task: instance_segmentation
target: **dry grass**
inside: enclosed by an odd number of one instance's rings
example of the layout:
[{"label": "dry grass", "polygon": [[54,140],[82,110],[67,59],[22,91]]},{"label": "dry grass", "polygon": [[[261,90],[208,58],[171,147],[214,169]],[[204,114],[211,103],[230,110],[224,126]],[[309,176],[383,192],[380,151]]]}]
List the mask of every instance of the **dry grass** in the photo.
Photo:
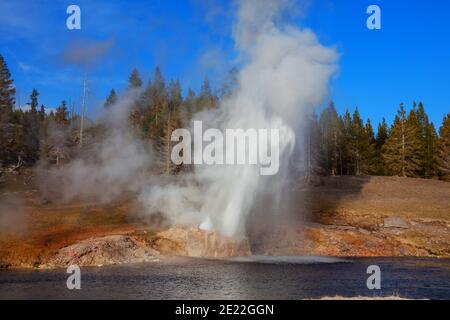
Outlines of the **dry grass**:
[{"label": "dry grass", "polygon": [[346,213],[378,217],[383,216],[397,216],[412,219],[437,219],[450,220],[450,183],[442,181],[393,177],[337,177],[333,178],[324,178],[321,184],[309,190],[301,191],[301,196],[309,205],[309,209],[319,215],[326,213]]}]

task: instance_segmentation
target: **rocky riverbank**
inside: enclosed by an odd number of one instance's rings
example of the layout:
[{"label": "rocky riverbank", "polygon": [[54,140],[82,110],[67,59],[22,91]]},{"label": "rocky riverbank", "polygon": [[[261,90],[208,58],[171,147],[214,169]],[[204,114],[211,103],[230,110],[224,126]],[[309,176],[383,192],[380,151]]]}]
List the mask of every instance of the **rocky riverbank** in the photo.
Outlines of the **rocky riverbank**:
[{"label": "rocky riverbank", "polygon": [[173,227],[157,232],[142,230],[123,235],[112,235],[85,239],[59,249],[46,257],[41,257],[39,263],[18,265],[9,263],[2,267],[21,267],[52,268],[65,267],[75,264],[81,266],[99,266],[151,262],[156,262],[172,256],[211,258],[224,258],[246,256],[257,254],[276,256],[304,255],[349,257],[404,256],[429,257],[450,257],[450,224],[443,220],[410,220],[398,217],[387,217],[378,225],[373,225],[371,229],[356,226],[310,223],[303,225],[281,225],[269,230],[260,229],[259,234],[254,232],[251,236],[251,241],[244,239],[234,239],[221,236],[215,233],[191,227]]},{"label": "rocky riverbank", "polygon": [[158,232],[142,230],[123,235],[112,235],[85,239],[59,249],[44,256],[40,256],[33,264],[27,263],[18,263],[14,261],[1,263],[3,269],[12,268],[39,268],[46,269],[66,267],[71,265],[86,266],[99,266],[153,262],[157,262],[163,259],[174,256],[213,258],[220,258],[242,256],[246,256],[251,254],[248,242],[245,238],[238,240],[221,236],[213,232],[204,231],[194,227],[174,227]]},{"label": "rocky riverbank", "polygon": [[41,268],[53,268],[64,267],[72,265],[85,266],[98,266],[118,264],[138,263],[158,261],[159,252],[139,241],[135,238],[128,236],[118,235],[87,239],[61,249],[57,251],[55,255],[50,257],[48,261],[38,266]]},{"label": "rocky riverbank", "polygon": [[[302,226],[280,226],[269,232],[263,229],[253,236],[252,248],[253,252],[268,255],[307,255],[349,257],[375,257],[379,256],[390,257],[412,256],[419,257],[450,257],[450,226],[448,222],[441,220],[409,220],[401,218],[386,218],[384,223],[369,229],[347,224],[342,225],[328,224],[308,223]],[[261,236],[265,234],[265,239]]]}]

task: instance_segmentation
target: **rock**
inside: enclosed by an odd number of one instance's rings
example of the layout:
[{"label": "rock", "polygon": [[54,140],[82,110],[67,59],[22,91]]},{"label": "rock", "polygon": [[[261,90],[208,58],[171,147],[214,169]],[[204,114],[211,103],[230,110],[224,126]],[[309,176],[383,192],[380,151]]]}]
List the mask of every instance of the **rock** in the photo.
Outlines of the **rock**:
[{"label": "rock", "polygon": [[403,219],[398,217],[388,217],[384,219],[383,227],[386,228],[395,228],[406,229],[410,228],[410,224]]},{"label": "rock", "polygon": [[[258,233],[254,233],[251,239],[252,243],[252,250],[253,254],[266,254],[278,256],[303,255],[323,256],[346,257],[415,256],[430,256],[429,250],[425,249],[423,245],[417,245],[411,241],[401,241],[402,237],[395,236],[390,233],[382,233],[375,231],[371,232],[355,229],[356,230],[337,228],[333,228],[316,224],[305,226],[286,225],[275,230]],[[389,229],[389,231],[396,231],[396,229]]]},{"label": "rock", "polygon": [[42,267],[54,268],[55,267],[63,267],[71,265],[86,266],[97,266],[118,264],[147,262],[157,260],[156,257],[159,253],[146,245],[128,236],[120,235],[114,235],[98,238],[93,238],[87,239],[61,249]]},{"label": "rock", "polygon": [[251,254],[249,244],[246,238],[236,239],[222,236],[214,232],[207,231],[192,227],[174,227],[157,233],[152,242],[152,247],[163,254],[170,255],[175,255],[193,257],[228,257],[247,256]]},{"label": "rock", "polygon": [[368,230],[362,228],[358,228],[358,232],[359,232],[365,235],[369,235],[373,233],[372,232]]},{"label": "rock", "polygon": [[10,265],[11,267],[10,263],[2,261],[0,261],[0,270],[5,270],[9,269]]}]

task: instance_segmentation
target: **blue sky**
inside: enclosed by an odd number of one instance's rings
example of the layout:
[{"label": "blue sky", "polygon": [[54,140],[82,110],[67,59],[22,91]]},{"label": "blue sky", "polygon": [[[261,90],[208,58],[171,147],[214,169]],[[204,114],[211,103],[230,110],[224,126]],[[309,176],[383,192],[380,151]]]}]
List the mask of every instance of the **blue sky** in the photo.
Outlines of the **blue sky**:
[{"label": "blue sky", "polygon": [[[231,37],[234,6],[227,0],[208,1],[204,0],[164,0],[130,1],[108,0],[93,1],[21,0],[0,0],[0,52],[6,59],[13,75],[21,105],[26,103],[33,87],[41,93],[40,102],[55,108],[62,99],[73,100],[79,107],[83,67],[69,57],[80,47],[90,48],[94,54],[88,69],[91,82],[91,112],[100,106],[102,101],[113,86],[119,91],[125,87],[131,69],[137,66],[146,82],[156,65],[160,66],[166,78],[179,78],[185,93],[188,87],[198,90],[204,76],[208,75],[214,85],[219,85],[228,70],[234,66],[236,55]],[[323,44],[335,47],[340,54],[339,69],[330,86],[330,95],[340,112],[357,107],[364,118],[370,117],[373,123],[378,123],[384,115],[390,123],[400,102],[410,106],[414,100],[423,101],[432,121],[439,127],[444,114],[450,112],[450,27],[447,21],[450,14],[450,2],[439,0],[422,1],[390,0],[353,1],[331,0],[308,0],[302,13],[291,22],[312,29]],[[378,4],[382,10],[382,31],[371,31],[366,28],[366,8],[371,4]],[[82,29],[69,31],[66,27],[66,7],[71,4],[78,4],[82,11]]]}]

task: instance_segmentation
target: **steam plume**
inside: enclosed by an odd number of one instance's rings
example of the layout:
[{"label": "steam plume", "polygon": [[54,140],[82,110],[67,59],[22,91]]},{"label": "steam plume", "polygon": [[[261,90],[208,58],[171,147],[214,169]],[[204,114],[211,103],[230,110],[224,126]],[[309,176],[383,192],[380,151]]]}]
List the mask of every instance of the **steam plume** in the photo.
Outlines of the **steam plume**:
[{"label": "steam plume", "polygon": [[88,150],[84,151],[82,156],[57,169],[41,168],[38,172],[39,186],[45,197],[53,199],[58,198],[64,202],[79,199],[107,202],[112,201],[125,192],[139,192],[144,184],[148,183],[143,175],[149,167],[151,162],[151,150],[133,135],[128,125],[128,115],[134,102],[141,92],[137,91],[129,91],[124,94],[115,105],[110,108],[101,121],[104,138],[90,144]]},{"label": "steam plume", "polygon": [[4,236],[8,236],[19,237],[26,232],[27,224],[28,213],[26,209],[21,200],[13,195],[4,194],[0,196],[0,238]]},{"label": "steam plume", "polygon": [[[222,101],[219,111],[213,111],[199,116],[206,125],[224,130],[238,128],[245,129],[280,129],[279,147],[282,167],[276,179],[259,176],[259,166],[249,165],[224,166],[220,165],[206,166],[196,165],[195,174],[186,177],[182,184],[177,183],[167,186],[151,186],[139,197],[151,213],[158,209],[174,221],[196,223],[202,221],[201,228],[213,229],[227,236],[238,236],[243,234],[246,220],[254,204],[255,198],[263,193],[270,193],[275,199],[286,176],[288,161],[292,154],[298,136],[301,132],[302,123],[316,105],[326,97],[329,79],[336,70],[337,55],[335,51],[321,45],[312,31],[299,29],[293,26],[285,25],[280,19],[285,9],[292,5],[291,1],[262,0],[244,0],[239,2],[236,22],[233,31],[235,44],[246,64],[241,70],[238,77],[239,88],[232,96]],[[274,180],[278,191],[273,187]]]}]

